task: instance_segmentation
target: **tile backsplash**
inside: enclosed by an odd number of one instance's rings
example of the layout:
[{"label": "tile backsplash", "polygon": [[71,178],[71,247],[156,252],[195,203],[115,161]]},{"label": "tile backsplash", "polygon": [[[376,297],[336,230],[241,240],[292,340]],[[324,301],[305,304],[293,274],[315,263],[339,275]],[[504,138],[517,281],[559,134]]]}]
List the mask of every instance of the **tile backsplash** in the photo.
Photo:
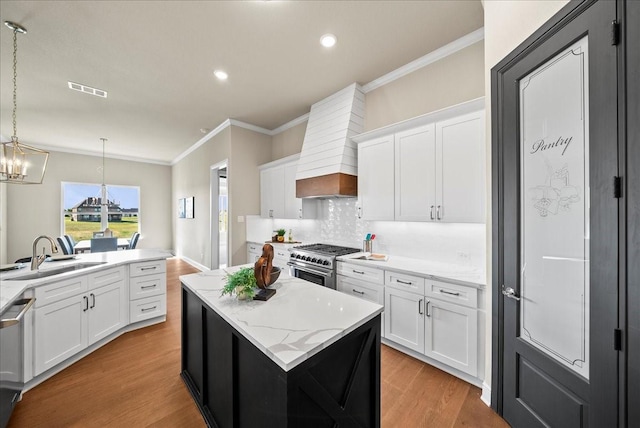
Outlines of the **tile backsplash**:
[{"label": "tile backsplash", "polygon": [[306,243],[325,243],[362,248],[362,241],[368,232],[376,235],[373,245],[373,251],[387,254],[441,262],[462,264],[484,270],[486,261],[485,224],[380,221],[367,221],[357,218],[356,211],[357,199],[353,198],[318,200],[319,208],[318,220],[263,219],[258,216],[247,216],[247,241],[262,242],[270,238],[272,229],[284,228],[288,231],[292,229],[294,239]]}]

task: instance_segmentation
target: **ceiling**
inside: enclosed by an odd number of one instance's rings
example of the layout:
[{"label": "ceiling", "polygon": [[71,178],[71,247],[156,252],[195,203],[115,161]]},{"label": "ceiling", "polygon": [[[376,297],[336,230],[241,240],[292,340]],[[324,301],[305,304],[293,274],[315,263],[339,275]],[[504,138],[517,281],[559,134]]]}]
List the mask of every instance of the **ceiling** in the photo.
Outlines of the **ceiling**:
[{"label": "ceiling", "polygon": [[[22,143],[50,149],[101,154],[101,137],[107,138],[107,155],[169,163],[203,137],[202,128],[213,129],[229,118],[272,130],[308,112],[311,105],[354,82],[365,84],[483,26],[483,11],[479,1],[94,1],[0,1],[0,19],[13,21],[27,28],[27,35],[18,35],[17,135]],[[13,32],[3,25],[0,29],[0,134],[5,142],[11,137]],[[107,99],[69,90],[68,80],[107,91]],[[334,48],[322,48],[318,39],[325,33],[334,33],[339,40]],[[225,82],[213,77],[214,69],[224,69],[230,76]]]}]

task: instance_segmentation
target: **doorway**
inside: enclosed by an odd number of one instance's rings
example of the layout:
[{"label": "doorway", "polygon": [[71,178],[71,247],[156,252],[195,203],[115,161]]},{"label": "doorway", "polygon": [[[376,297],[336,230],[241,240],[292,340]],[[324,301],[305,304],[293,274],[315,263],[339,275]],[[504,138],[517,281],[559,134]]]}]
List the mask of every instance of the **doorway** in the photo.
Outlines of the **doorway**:
[{"label": "doorway", "polygon": [[634,240],[627,235],[626,204],[622,182],[626,172],[625,71],[624,65],[625,39],[620,37],[619,23],[625,22],[626,1],[572,1],[492,70],[493,294],[492,383],[492,407],[513,426],[613,427],[627,425],[627,372],[625,350],[622,344],[630,306],[625,310],[628,281],[625,275],[626,252]]},{"label": "doorway", "polygon": [[211,205],[210,210],[211,252],[211,270],[226,268],[228,264],[229,256],[229,228],[228,215],[229,211],[228,206],[228,161],[223,161],[210,167],[210,197]]}]

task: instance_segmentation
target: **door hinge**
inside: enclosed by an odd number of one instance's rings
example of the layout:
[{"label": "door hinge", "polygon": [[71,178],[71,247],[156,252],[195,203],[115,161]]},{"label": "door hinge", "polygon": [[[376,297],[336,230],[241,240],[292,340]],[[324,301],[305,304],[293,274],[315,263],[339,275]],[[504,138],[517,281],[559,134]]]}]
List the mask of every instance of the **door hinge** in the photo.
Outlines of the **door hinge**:
[{"label": "door hinge", "polygon": [[615,46],[619,44],[620,38],[620,24],[615,20],[613,20],[611,26],[611,45]]},{"label": "door hinge", "polygon": [[614,188],[614,198],[621,198],[622,196],[622,179],[620,176],[616,176],[615,175],[613,184]]},{"label": "door hinge", "polygon": [[619,329],[615,329],[614,332],[614,350],[621,351],[622,349],[622,331]]}]

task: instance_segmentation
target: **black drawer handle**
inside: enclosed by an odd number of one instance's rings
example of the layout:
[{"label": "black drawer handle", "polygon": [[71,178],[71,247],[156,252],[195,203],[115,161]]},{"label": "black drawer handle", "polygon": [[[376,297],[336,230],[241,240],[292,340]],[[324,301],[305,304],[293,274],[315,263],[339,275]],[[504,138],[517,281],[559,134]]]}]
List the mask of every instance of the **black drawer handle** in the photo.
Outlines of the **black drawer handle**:
[{"label": "black drawer handle", "polygon": [[158,307],[156,306],[154,306],[150,308],[143,308],[142,307],[141,312],[145,312],[154,310]]},{"label": "black drawer handle", "polygon": [[440,288],[440,293],[446,294],[454,296],[460,296],[460,293],[458,292],[451,292],[441,289]]},{"label": "black drawer handle", "polygon": [[358,294],[363,295],[366,293],[364,292],[353,289],[352,290],[353,292]]},{"label": "black drawer handle", "polygon": [[155,270],[157,267],[158,266],[155,266],[151,267],[143,267],[139,269],[142,271],[151,270]]},{"label": "black drawer handle", "polygon": [[413,283],[410,281],[403,281],[399,279],[396,279],[396,282],[401,284],[410,285]]},{"label": "black drawer handle", "polygon": [[145,286],[141,286],[141,289],[145,289],[154,288],[158,285],[156,284],[152,284],[154,285]]},{"label": "black drawer handle", "polygon": [[366,273],[363,271],[352,270],[353,272],[354,273],[361,274],[361,275]]}]

